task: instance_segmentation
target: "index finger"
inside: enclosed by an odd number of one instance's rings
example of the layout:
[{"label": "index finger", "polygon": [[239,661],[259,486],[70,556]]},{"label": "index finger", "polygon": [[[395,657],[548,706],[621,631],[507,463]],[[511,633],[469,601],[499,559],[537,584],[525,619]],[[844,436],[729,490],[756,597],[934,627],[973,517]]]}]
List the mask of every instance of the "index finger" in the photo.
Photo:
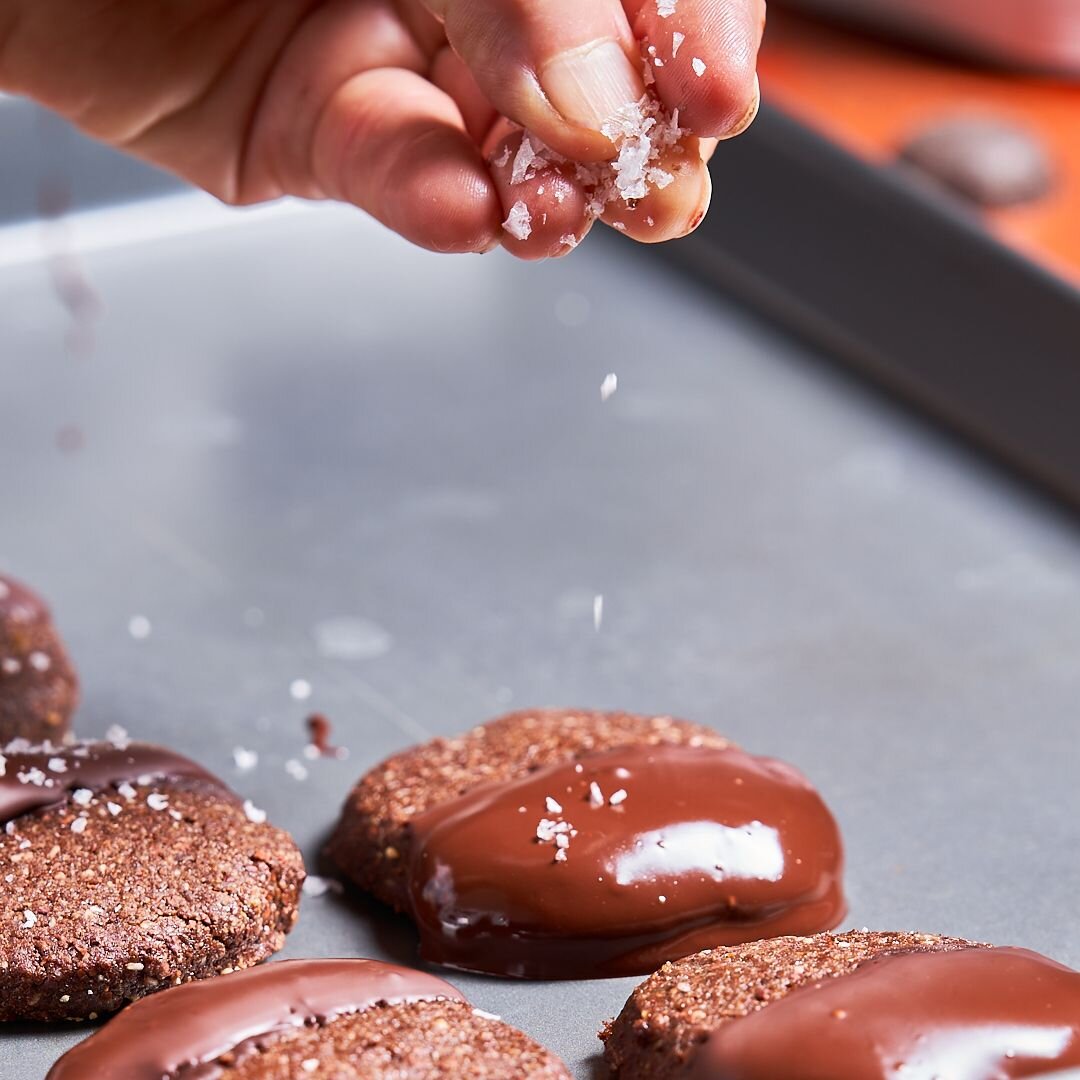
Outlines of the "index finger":
[{"label": "index finger", "polygon": [[729,138],[747,128],[756,114],[759,101],[756,66],[766,15],[765,0],[622,0],[636,36],[646,44],[646,54],[654,72],[656,89],[666,107],[680,109],[680,120],[696,134],[704,137]]}]

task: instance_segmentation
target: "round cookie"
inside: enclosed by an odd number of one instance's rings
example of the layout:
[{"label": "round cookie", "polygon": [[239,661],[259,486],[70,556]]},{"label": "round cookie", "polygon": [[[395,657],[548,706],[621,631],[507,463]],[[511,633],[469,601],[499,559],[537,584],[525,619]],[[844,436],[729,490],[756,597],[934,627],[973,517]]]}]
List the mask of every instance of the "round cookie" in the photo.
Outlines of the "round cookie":
[{"label": "round cookie", "polygon": [[256,964],[278,951],[295,921],[304,873],[301,856],[289,835],[264,823],[264,815],[194,763],[167,750],[119,739],[113,742],[32,747],[20,739],[4,747],[0,761],[0,1020],[26,1019],[50,1021],[94,1018],[164,987]]},{"label": "round cookie", "polygon": [[635,988],[618,1017],[607,1024],[601,1033],[605,1059],[614,1076],[644,1080],[673,1080],[686,1076],[687,1065],[700,1045],[717,1029],[779,1000],[800,986],[853,972],[861,963],[886,954],[909,952],[935,952],[984,947],[963,939],[907,932],[850,931],[842,934],[820,934],[809,937],[786,937],[705,951],[665,965]]},{"label": "round cookie", "polygon": [[51,614],[43,599],[27,587],[10,577],[0,575],[0,746],[19,736],[38,742],[59,739],[67,732],[70,718],[78,703],[79,693],[77,676],[52,620]]},{"label": "round cookie", "polygon": [[59,1059],[46,1080],[170,1080],[179,1075],[213,1076],[221,1080],[291,1080],[308,1075],[336,1080],[460,1080],[570,1080],[570,1074],[555,1056],[497,1018],[473,1009],[456,989],[437,977],[376,960],[288,960],[165,992],[127,1008],[100,1031]]},{"label": "round cookie", "polygon": [[835,821],[808,781],[787,764],[741,752],[712,730],[676,719],[619,713],[545,710],[506,716],[454,739],[439,739],[396,755],[369,772],[350,793],[327,851],[344,876],[411,917],[419,927],[423,958],[446,966],[524,978],[590,978],[645,973],[664,961],[708,946],[831,928],[843,916],[842,847]]}]

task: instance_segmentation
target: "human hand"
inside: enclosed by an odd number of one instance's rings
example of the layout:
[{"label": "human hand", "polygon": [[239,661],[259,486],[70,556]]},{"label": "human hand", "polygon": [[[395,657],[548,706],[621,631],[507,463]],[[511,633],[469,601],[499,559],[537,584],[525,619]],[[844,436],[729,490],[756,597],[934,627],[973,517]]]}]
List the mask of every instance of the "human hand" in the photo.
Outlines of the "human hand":
[{"label": "human hand", "polygon": [[[706,163],[718,140],[744,130],[757,110],[756,56],[764,21],[764,0],[272,0],[0,0],[0,88],[35,98],[98,138],[176,173],[231,204],[249,204],[287,195],[352,202],[421,247],[442,251],[486,251],[500,243],[525,259],[564,254],[591,226],[589,172],[573,164],[610,161],[618,148],[600,131],[622,107],[643,97],[642,49],[656,79],[651,91],[666,113],[676,109],[686,133],[657,162],[674,180],[632,204],[616,198],[601,219],[644,241],[684,236],[703,219],[711,192]],[[514,183],[521,127],[553,151]],[[519,240],[501,227],[518,201],[528,210],[531,232]]]}]

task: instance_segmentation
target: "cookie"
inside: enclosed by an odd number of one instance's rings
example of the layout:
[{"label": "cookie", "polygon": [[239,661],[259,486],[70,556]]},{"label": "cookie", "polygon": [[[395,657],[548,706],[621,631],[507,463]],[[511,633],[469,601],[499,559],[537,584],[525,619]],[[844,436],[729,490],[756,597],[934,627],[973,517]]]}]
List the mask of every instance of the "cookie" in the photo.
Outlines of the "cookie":
[{"label": "cookie", "polygon": [[377,961],[328,959],[277,962],[210,981],[176,988],[128,1007],[96,1034],[61,1057],[45,1080],[168,1080],[180,1076],[201,1080],[293,1080],[309,1075],[334,1080],[461,1080],[571,1080],[564,1064],[533,1041],[496,1018],[472,1008],[453,986],[434,976]]},{"label": "cookie", "polygon": [[953,116],[936,122],[916,133],[900,150],[901,160],[942,186],[983,208],[1002,207],[1034,201],[1046,195],[1052,187],[1054,170],[1044,145],[1035,133],[1006,119],[989,116]]},{"label": "cookie", "polygon": [[117,734],[114,741],[33,747],[20,740],[5,746],[0,761],[0,1020],[91,1019],[167,986],[254,965],[280,949],[295,920],[304,871],[300,854],[288,835],[264,823],[264,815],[239,799],[218,780],[193,762],[162,748],[127,742]]},{"label": "cookie", "polygon": [[17,736],[40,742],[48,740],[57,741],[67,732],[71,715],[78,704],[79,692],[77,676],[44,601],[28,587],[9,577],[0,575],[0,747]]},{"label": "cookie", "polygon": [[415,920],[424,959],[458,968],[526,978],[606,977],[651,971],[662,962],[710,946],[790,933],[809,933],[834,926],[843,917],[842,850],[837,824],[809,782],[788,765],[742,752],[709,729],[668,717],[551,710],[509,715],[454,739],[439,739],[391,758],[364,776],[350,794],[327,851],[343,875]]},{"label": "cookie", "polygon": [[[708,951],[664,966],[634,990],[621,1013],[601,1034],[612,1075],[643,1080],[711,1080],[728,1076],[746,1080],[782,1076],[795,1080],[826,1075],[835,1080],[878,1076],[883,1062],[906,1063],[914,1076],[1028,1076],[1056,1070],[1080,1063],[1080,975],[1028,950],[990,947],[961,939],[928,934],[853,931],[842,934],[780,939]],[[900,1073],[881,1071],[882,1080]],[[1072,1040],[1061,1037],[1071,1028]]]}]

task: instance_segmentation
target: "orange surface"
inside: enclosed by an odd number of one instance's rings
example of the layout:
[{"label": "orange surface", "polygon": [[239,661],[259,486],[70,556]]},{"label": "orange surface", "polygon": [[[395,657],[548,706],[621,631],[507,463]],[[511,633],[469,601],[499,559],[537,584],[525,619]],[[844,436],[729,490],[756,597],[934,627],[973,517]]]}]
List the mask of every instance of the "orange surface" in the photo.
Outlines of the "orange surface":
[{"label": "orange surface", "polygon": [[955,112],[979,110],[1017,119],[1041,135],[1049,146],[1059,176],[1054,191],[1036,203],[985,213],[986,225],[1005,241],[1060,274],[1080,284],[1080,83],[999,72],[873,40],[772,9],[761,64],[763,95],[768,100],[866,159],[890,162],[910,134],[928,122]]}]

